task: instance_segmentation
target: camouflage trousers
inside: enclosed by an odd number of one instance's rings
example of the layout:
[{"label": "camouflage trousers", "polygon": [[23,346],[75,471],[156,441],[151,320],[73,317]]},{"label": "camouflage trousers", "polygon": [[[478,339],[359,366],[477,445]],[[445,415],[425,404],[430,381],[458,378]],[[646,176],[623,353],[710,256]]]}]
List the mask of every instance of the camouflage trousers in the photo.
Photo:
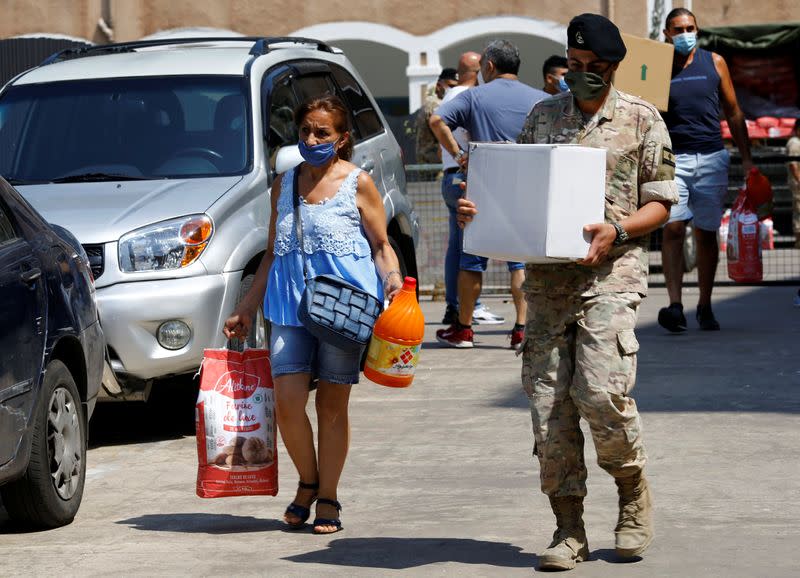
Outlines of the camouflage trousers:
[{"label": "camouflage trousers", "polygon": [[641,433],[641,423],[635,402],[629,395],[635,383],[637,342],[634,329],[641,297],[636,293],[614,293],[587,297],[538,293],[527,293],[528,315],[523,349],[522,382],[530,403],[535,441],[534,452],[539,457],[542,492],[551,496],[585,496],[587,471],[584,460],[584,438],[578,423],[581,417],[588,422],[600,466],[614,477],[627,477],[641,470],[646,460]]}]

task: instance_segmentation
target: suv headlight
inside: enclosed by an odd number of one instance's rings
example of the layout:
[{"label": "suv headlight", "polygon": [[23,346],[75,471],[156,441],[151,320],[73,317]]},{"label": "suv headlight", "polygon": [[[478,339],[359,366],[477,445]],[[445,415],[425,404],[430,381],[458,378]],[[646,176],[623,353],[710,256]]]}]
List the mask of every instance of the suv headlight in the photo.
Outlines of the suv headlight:
[{"label": "suv headlight", "polygon": [[209,216],[203,215],[190,215],[141,228],[126,234],[120,238],[118,248],[120,269],[125,272],[133,272],[178,269],[190,265],[199,257],[207,246],[213,233],[213,223]]}]

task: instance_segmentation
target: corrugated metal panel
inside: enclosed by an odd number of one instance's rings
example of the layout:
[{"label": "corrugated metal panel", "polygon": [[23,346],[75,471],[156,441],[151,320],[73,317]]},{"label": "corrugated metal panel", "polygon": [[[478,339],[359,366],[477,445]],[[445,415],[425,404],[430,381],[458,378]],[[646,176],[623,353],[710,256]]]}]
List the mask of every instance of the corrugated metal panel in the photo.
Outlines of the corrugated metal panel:
[{"label": "corrugated metal panel", "polygon": [[38,65],[46,58],[54,53],[67,48],[89,46],[89,44],[62,39],[41,37],[43,38],[16,38],[0,40],[0,87],[18,74],[30,68]]}]

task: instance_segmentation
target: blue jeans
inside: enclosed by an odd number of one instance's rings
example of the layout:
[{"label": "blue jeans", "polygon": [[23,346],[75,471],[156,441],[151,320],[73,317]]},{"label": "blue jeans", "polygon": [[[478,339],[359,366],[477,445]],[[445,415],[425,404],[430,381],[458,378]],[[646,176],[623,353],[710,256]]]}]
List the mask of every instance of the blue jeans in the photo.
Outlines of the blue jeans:
[{"label": "blue jeans", "polygon": [[669,222],[694,220],[695,228],[706,231],[715,231],[719,228],[724,209],[724,202],[727,194],[729,161],[729,152],[725,149],[707,154],[676,154],[676,163],[675,180],[679,193],[679,202],[671,208]]},{"label": "blue jeans", "polygon": [[[447,306],[454,309],[458,309],[458,281],[463,243],[463,231],[458,225],[456,217],[457,201],[464,195],[459,183],[465,178],[461,172],[445,172],[442,181],[442,195],[449,213],[449,232],[444,274],[445,278],[445,295]],[[455,177],[456,183],[452,183]],[[476,302],[476,308],[480,305]]]},{"label": "blue jeans", "polygon": [[[488,265],[488,258],[463,252],[460,265],[461,270],[477,272],[486,272]],[[526,264],[519,262],[507,261],[506,263],[508,271],[511,272],[524,269]]]},{"label": "blue jeans", "polygon": [[359,382],[360,364],[363,349],[352,352],[340,349],[332,345],[318,340],[302,326],[290,326],[273,324],[271,328],[270,346],[272,378],[295,373],[310,373],[313,377],[336,384],[354,384]]}]

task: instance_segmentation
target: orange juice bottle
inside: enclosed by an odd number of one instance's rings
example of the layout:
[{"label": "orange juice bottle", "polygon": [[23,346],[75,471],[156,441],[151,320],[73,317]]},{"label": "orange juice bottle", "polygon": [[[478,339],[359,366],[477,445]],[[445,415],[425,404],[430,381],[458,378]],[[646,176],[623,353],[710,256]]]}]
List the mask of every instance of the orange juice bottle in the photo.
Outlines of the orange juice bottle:
[{"label": "orange juice bottle", "polygon": [[391,387],[408,387],[413,379],[424,334],[424,318],[416,296],[416,280],[411,277],[405,277],[402,288],[390,305],[377,319],[367,354],[367,359],[364,371],[365,377],[378,384]]}]

